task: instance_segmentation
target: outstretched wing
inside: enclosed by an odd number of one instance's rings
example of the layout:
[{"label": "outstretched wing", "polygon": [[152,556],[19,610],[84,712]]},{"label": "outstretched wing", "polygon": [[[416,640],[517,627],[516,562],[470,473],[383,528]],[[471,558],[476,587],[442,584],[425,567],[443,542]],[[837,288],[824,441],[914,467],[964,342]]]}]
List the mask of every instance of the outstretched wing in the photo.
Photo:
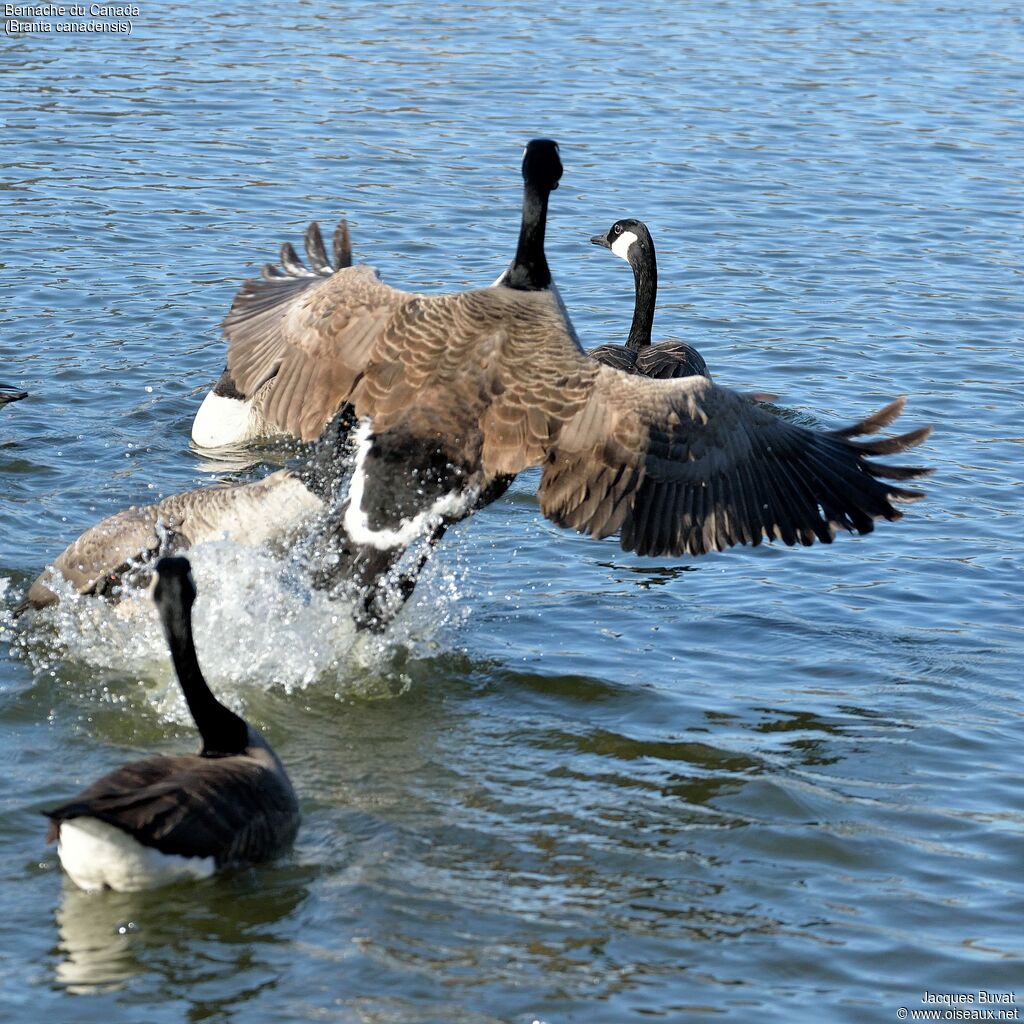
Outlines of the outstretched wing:
[{"label": "outstretched wing", "polygon": [[58,602],[58,594],[51,588],[56,585],[55,575],[65,577],[79,594],[102,593],[119,582],[121,576],[162,555],[170,554],[189,546],[188,539],[181,533],[182,519],[165,501],[151,506],[132,506],[109,517],[87,530],[61,553],[32,584],[18,611],[44,607]]},{"label": "outstretched wing", "polygon": [[837,527],[861,534],[871,532],[878,517],[893,521],[903,515],[892,502],[917,500],[923,494],[888,483],[923,475],[928,469],[880,464],[871,457],[898,453],[923,441],[930,427],[882,440],[854,441],[891,423],[903,409],[904,399],[897,400],[870,417],[842,430],[816,431],[781,420],[743,395],[699,377],[664,382],[625,375],[601,366],[585,403],[563,426],[547,454],[539,494],[542,512],[556,523],[601,538],[620,531],[622,548],[642,555],[695,554],[778,538],[787,544],[831,543]]},{"label": "outstretched wing", "polygon": [[319,230],[313,224],[307,232],[306,249],[312,268],[308,270],[289,243],[282,247],[280,268],[267,264],[261,278],[244,281],[222,326],[229,343],[228,368],[238,390],[251,399],[272,378],[276,383],[259,399],[261,415],[280,430],[307,441],[316,439],[347,397],[369,360],[375,339],[394,311],[413,296],[383,284],[373,268],[363,265],[352,268],[347,226],[342,222],[333,242],[338,269],[331,269]]}]

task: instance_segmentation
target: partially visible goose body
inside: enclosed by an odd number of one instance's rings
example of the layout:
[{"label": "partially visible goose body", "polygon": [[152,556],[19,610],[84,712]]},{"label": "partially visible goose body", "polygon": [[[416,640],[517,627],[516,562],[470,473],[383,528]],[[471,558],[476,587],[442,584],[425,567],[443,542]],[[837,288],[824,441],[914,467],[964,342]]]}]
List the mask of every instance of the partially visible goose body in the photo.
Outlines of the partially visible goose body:
[{"label": "partially visible goose body", "polygon": [[[191,436],[194,443],[201,448],[216,448],[241,444],[282,433],[265,419],[260,411],[276,384],[273,378],[265,382],[249,398],[239,390],[226,366],[221,376],[205,398],[193,422]],[[310,223],[305,235],[305,246],[310,268],[305,266],[289,242],[281,247],[281,270],[268,262],[263,269],[263,276],[270,279],[283,277],[323,279],[352,264],[351,242],[347,221],[342,219],[336,229],[332,241],[333,263],[329,260],[319,226],[316,222]]]},{"label": "partially visible goose body", "polygon": [[181,880],[207,877],[223,866],[266,862],[284,853],[293,843],[300,821],[298,800],[284,767],[262,734],[219,702],[209,689],[199,666],[192,631],[192,607],[196,594],[187,559],[178,557],[161,559],[156,566],[158,581],[154,593],[177,676],[203,745],[197,755],[155,757],[126,764],[107,774],[66,803],[45,813],[50,820],[47,841],[57,840],[61,865],[75,884],[84,889],[142,890]]},{"label": "partially visible goose body", "polygon": [[606,234],[592,237],[591,243],[606,248],[629,263],[634,273],[635,291],[634,314],[625,345],[605,345],[590,351],[592,357],[605,364],[627,372],[658,379],[666,379],[696,375],[710,377],[704,359],[696,349],[684,342],[668,341],[652,344],[652,332],[657,296],[657,267],[654,243],[647,226],[639,220],[626,219],[615,222]]},{"label": "partially visible goose body", "polygon": [[[891,423],[903,409],[903,399],[848,427],[826,433],[782,421],[744,396],[700,376],[658,381],[624,373],[586,357],[551,279],[543,247],[548,201],[562,174],[557,145],[547,139],[530,142],[523,157],[524,201],[518,248],[511,266],[494,287],[440,296],[413,295],[388,286],[366,265],[339,270],[326,280],[294,278],[249,280],[241,288],[223,325],[229,341],[228,367],[241,392],[251,394],[271,378],[278,381],[260,411],[273,426],[303,438],[316,438],[335,411],[347,402],[360,422],[350,496],[337,525],[341,572],[369,591],[415,541],[437,534],[500,495],[519,471],[531,466],[544,467],[538,495],[542,512],[555,523],[600,538],[619,533],[622,548],[643,555],[691,555],[777,538],[788,544],[830,543],[837,529],[868,534],[877,518],[900,519],[895,503],[923,496],[888,482],[918,477],[927,470],[877,463],[871,457],[901,452],[926,438],[929,427],[884,440],[855,441]],[[387,617],[368,604],[365,625],[378,626]]]},{"label": "partially visible goose body", "polygon": [[293,469],[280,470],[257,482],[220,484],[172,495],[148,506],[132,506],[102,520],[75,539],[32,584],[17,612],[41,608],[57,603],[60,589],[54,577],[63,577],[79,595],[94,595],[117,599],[125,589],[147,585],[155,559],[180,552],[206,540],[225,539],[250,546],[285,540],[313,517],[332,507],[344,461],[344,446],[350,423],[340,415],[326,429],[324,438],[307,460]]},{"label": "partially visible goose body", "polygon": [[0,407],[10,403],[16,402],[28,397],[28,393],[17,389],[10,385],[0,383]]}]

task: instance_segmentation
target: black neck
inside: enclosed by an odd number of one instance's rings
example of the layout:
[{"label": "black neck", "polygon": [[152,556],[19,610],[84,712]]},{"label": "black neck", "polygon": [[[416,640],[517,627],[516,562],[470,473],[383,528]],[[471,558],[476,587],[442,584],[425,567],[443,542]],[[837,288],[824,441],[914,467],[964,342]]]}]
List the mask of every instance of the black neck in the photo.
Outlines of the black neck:
[{"label": "black neck", "polygon": [[543,290],[551,286],[551,277],[544,250],[545,234],[549,194],[527,181],[524,188],[522,220],[516,255],[503,282],[505,286],[520,290]]},{"label": "black neck", "polygon": [[202,756],[234,755],[248,747],[248,728],[244,720],[224,706],[213,696],[201,672],[193,639],[190,608],[162,605],[160,611],[177,676],[193,719],[203,739]]},{"label": "black neck", "polygon": [[657,278],[656,259],[652,244],[649,259],[643,254],[630,261],[634,273],[635,285],[635,301],[634,312],[626,347],[634,352],[651,344],[657,292]]},{"label": "black neck", "polygon": [[294,467],[294,473],[312,493],[326,503],[332,503],[337,496],[339,485],[344,476],[353,445],[352,434],[357,423],[353,408],[346,403],[326,426],[318,439],[313,445],[310,454]]}]

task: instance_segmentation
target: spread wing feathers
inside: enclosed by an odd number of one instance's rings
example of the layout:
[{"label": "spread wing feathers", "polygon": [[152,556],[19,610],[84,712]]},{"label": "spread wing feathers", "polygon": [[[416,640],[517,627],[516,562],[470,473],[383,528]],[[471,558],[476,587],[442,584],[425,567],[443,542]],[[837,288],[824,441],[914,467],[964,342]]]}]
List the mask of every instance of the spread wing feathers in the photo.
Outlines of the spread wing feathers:
[{"label": "spread wing feathers", "polygon": [[142,843],[163,853],[194,857],[214,856],[217,864],[257,861],[270,858],[293,841],[298,822],[292,794],[276,774],[246,756],[218,759],[190,756],[154,758],[127,764],[104,776],[66,804],[45,813],[52,820],[47,839],[56,838],[60,822],[78,817],[94,817],[120,829]]},{"label": "spread wing feathers", "polygon": [[657,379],[667,379],[691,376],[708,376],[707,364],[698,351],[684,342],[668,341],[644,347],[637,353],[636,371],[639,375]]},{"label": "spread wing feathers", "polygon": [[351,266],[352,260],[350,236],[347,221],[342,218],[335,231],[332,245],[334,260],[333,266],[328,257],[318,222],[311,222],[305,232],[304,244],[310,268],[306,267],[290,243],[283,243],[280,252],[280,268],[270,263],[265,264],[262,273],[265,279],[275,280],[294,278],[330,277],[336,270]]},{"label": "spread wing feathers", "polygon": [[330,269],[318,229],[307,230],[307,252],[314,271],[307,270],[288,243],[282,249],[281,268],[265,267],[263,278],[244,281],[222,326],[229,342],[228,367],[240,393],[252,399],[266,382],[274,378],[276,384],[259,399],[260,412],[274,427],[305,440],[315,440],[339,408],[368,361],[372,344],[393,310],[412,296],[382,284],[374,270],[367,266],[350,267],[351,253],[347,228],[343,223],[335,234],[334,247],[337,269]]},{"label": "spread wing feathers", "polygon": [[602,367],[585,405],[564,426],[546,458],[539,495],[543,513],[558,524],[603,538],[620,530],[622,548],[643,555],[698,554],[739,544],[758,545],[763,538],[782,540],[786,545],[831,542],[837,527],[856,533],[870,533],[877,518],[892,520],[902,517],[892,502],[917,500],[923,494],[884,482],[921,476],[929,469],[879,464],[870,457],[898,453],[923,441],[931,428],[870,442],[851,439],[875,432],[898,417],[905,401],[901,398],[860,422],[833,432],[814,431],[779,419],[744,396],[699,377],[663,382],[624,376]]}]

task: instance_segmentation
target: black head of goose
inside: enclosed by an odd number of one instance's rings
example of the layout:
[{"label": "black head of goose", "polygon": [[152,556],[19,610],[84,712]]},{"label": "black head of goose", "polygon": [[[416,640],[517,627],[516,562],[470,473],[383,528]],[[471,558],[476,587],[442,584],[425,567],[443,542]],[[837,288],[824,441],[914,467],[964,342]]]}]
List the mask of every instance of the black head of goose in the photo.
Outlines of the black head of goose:
[{"label": "black head of goose", "polygon": [[[587,357],[553,288],[543,251],[547,198],[562,174],[558,148],[551,140],[534,140],[525,152],[523,218],[515,262],[495,286],[450,295],[422,296],[389,287],[366,265],[339,270],[326,280],[252,280],[243,284],[224,323],[230,372],[244,394],[276,376],[278,383],[261,411],[276,427],[302,437],[316,437],[341,405],[349,403],[360,423],[349,499],[337,525],[342,568],[368,595],[406,550],[495,499],[515,474],[530,466],[544,467],[538,495],[542,512],[557,524],[600,538],[619,533],[622,548],[643,555],[691,555],[774,539],[790,544],[830,543],[837,529],[868,534],[878,519],[896,520],[903,514],[892,504],[923,496],[890,483],[919,476],[928,470],[877,463],[871,457],[901,452],[926,438],[928,427],[883,440],[857,441],[891,423],[904,407],[901,399],[847,428],[821,432],[783,421],[751,400],[700,375],[665,381],[627,375]],[[368,607],[366,625],[384,619]]]},{"label": "black head of goose", "polygon": [[0,407],[10,403],[16,402],[28,397],[28,392],[19,390],[9,385],[0,383]]},{"label": "black head of goose", "polygon": [[606,234],[593,236],[590,242],[609,250],[629,263],[633,271],[635,286],[635,304],[631,326],[625,345],[605,345],[591,351],[589,355],[603,363],[625,371],[653,378],[665,379],[695,375],[710,376],[704,359],[696,349],[683,342],[669,341],[652,344],[652,332],[657,296],[657,268],[655,247],[648,228],[642,221],[627,218],[615,222]]},{"label": "black head of goose", "polygon": [[215,699],[200,670],[192,635],[192,607],[196,594],[187,559],[166,557],[157,564],[158,581],[154,593],[177,676],[203,743],[200,754],[152,758],[127,764],[110,772],[66,803],[46,813],[50,820],[47,841],[57,840],[60,859],[65,871],[77,885],[85,889],[108,888],[124,891],[144,889],[183,879],[207,877],[222,866],[268,861],[287,850],[296,836],[300,818],[297,798],[282,764],[261,733]]},{"label": "black head of goose", "polygon": [[[241,444],[282,433],[265,420],[259,410],[276,384],[274,377],[265,382],[251,395],[244,394],[238,388],[226,365],[221,376],[205,397],[194,419],[191,430],[192,441],[200,448],[219,448]],[[336,227],[332,241],[333,261],[329,259],[319,225],[313,221],[307,228],[304,241],[309,267],[305,265],[289,242],[281,246],[280,267],[267,263],[262,270],[266,278],[297,278],[301,279],[330,277],[335,271],[352,265],[351,239],[347,220],[343,218]]]}]

